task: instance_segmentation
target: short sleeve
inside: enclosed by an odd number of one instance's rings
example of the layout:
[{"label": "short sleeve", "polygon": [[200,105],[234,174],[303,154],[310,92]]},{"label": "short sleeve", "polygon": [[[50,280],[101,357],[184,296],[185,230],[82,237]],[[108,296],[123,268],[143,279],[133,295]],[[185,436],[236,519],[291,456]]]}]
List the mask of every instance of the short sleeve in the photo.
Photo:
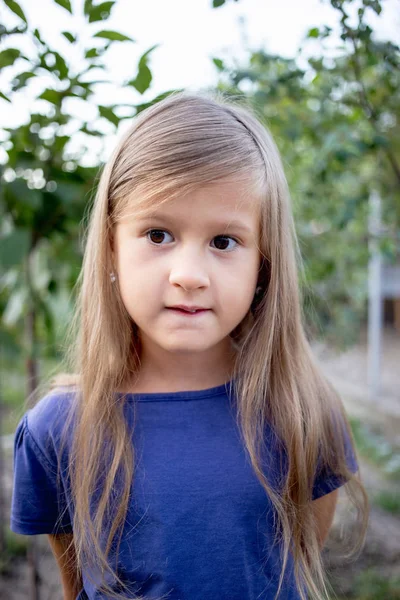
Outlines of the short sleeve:
[{"label": "short sleeve", "polygon": [[[331,492],[347,483],[347,477],[339,476],[332,472],[332,470],[326,466],[321,466],[320,461],[319,461],[316,478],[315,478],[312,495],[312,500],[317,499]],[[349,436],[344,424],[342,424],[345,444],[345,454],[348,468],[352,473],[356,473],[358,471],[359,467],[355,453]]]},{"label": "short sleeve", "polygon": [[17,427],[14,442],[14,479],[11,508],[10,529],[16,533],[27,535],[42,534],[70,533],[72,529],[70,518],[61,485],[57,486],[57,465],[52,465],[28,428],[28,411]]}]

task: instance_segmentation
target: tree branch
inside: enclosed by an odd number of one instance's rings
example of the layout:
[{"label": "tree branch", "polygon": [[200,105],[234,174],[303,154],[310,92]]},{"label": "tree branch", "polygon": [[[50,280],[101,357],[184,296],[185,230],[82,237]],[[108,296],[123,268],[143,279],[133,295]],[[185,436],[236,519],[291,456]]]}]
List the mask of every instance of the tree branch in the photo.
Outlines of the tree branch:
[{"label": "tree branch", "polygon": [[[369,99],[366,88],[364,84],[358,49],[354,32],[346,23],[347,16],[342,6],[336,6],[342,15],[342,21],[343,27],[348,36],[351,40],[354,51],[352,64],[353,64],[355,78],[360,87],[359,92],[360,102],[365,112],[367,117],[371,122],[376,134],[383,135],[378,126],[378,116],[376,111]],[[398,183],[400,184],[400,166],[393,152],[392,148],[388,147],[384,147],[382,150],[386,155],[392,167]],[[359,20],[359,25],[361,25],[361,14]]]}]

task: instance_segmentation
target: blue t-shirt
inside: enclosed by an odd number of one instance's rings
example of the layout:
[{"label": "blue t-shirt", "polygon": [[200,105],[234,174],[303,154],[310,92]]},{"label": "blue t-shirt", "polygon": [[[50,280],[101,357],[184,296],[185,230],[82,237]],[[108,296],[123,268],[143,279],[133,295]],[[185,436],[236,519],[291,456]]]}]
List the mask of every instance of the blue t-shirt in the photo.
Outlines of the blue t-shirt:
[{"label": "blue t-shirt", "polygon": [[[265,600],[275,597],[281,569],[279,547],[273,545],[273,507],[255,475],[243,446],[235,418],[233,394],[227,384],[205,390],[127,395],[126,416],[130,425],[134,424],[133,437],[136,468],[127,518],[119,551],[118,574],[131,591],[151,599],[163,596],[169,600],[201,600],[215,598],[222,600]],[[66,474],[67,450],[61,461],[61,491],[57,492],[57,455],[66,408],[74,396],[72,391],[57,390],[45,397],[23,417],[16,431],[14,454],[14,485],[12,501],[11,528],[14,532],[27,535],[72,532],[72,511]],[[282,465],[276,439],[271,428],[267,428],[263,464],[264,472],[272,485],[278,485]],[[313,499],[319,498],[346,482],[321,469],[313,487]],[[295,587],[292,560],[290,556],[280,600],[296,600],[300,597]],[[105,598],[96,591],[96,586],[84,572],[79,600]],[[351,471],[358,471],[357,462],[349,444],[347,453]]]}]

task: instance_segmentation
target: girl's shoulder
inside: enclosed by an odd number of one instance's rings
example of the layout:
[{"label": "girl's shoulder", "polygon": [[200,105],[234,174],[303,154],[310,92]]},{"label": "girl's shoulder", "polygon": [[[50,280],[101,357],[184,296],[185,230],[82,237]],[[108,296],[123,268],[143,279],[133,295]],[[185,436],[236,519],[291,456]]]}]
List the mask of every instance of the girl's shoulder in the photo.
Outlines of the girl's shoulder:
[{"label": "girl's shoulder", "polygon": [[49,450],[49,446],[58,447],[65,427],[68,423],[72,423],[73,417],[73,410],[76,404],[77,393],[75,388],[67,387],[60,387],[52,390],[38,401],[32,408],[28,409],[17,426],[16,433],[16,443],[22,442],[24,438],[29,437],[31,444],[35,445],[45,456]]},{"label": "girl's shoulder", "polygon": [[45,426],[55,426],[59,419],[63,420],[69,414],[70,410],[74,408],[77,395],[76,389],[69,386],[55,388],[50,391],[35,404],[32,408],[26,412],[29,426],[35,428]]},{"label": "girl's shoulder", "polygon": [[10,527],[14,532],[26,535],[49,533],[70,533],[72,529],[71,519],[66,506],[68,498],[60,494],[59,476],[68,477],[68,444],[63,447],[63,439],[61,435],[64,430],[64,425],[68,423],[68,419],[75,395],[70,389],[54,389],[39,400],[34,407],[26,411],[17,427],[14,440],[14,481],[11,508]]}]

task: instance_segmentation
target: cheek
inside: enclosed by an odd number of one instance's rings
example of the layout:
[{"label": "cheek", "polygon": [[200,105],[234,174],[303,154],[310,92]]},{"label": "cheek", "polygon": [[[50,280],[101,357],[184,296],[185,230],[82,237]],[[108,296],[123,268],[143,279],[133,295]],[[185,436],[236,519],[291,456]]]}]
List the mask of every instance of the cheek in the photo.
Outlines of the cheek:
[{"label": "cheek", "polygon": [[143,258],[140,254],[140,248],[128,239],[127,241],[121,242],[118,248],[117,256],[118,272],[121,280],[124,284],[129,283],[131,284],[141,276],[141,272],[145,269]]},{"label": "cheek", "polygon": [[160,280],[155,271],[154,264],[150,267],[149,263],[140,256],[140,252],[133,252],[125,249],[118,254],[118,269],[119,287],[122,300],[126,308],[131,314],[135,313],[137,314],[152,310],[162,294],[159,289]]},{"label": "cheek", "polygon": [[248,298],[252,298],[254,294],[254,290],[258,281],[260,261],[258,254],[250,252],[237,264],[234,270],[228,274],[232,281],[232,286],[236,289],[236,293],[243,299]]}]

